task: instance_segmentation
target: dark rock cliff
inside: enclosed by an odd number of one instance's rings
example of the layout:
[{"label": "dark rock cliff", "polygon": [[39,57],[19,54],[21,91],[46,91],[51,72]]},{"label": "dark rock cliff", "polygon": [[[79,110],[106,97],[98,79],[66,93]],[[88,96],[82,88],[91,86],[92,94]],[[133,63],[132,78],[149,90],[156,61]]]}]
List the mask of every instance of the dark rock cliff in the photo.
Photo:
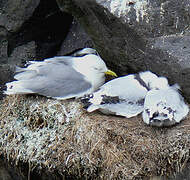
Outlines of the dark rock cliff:
[{"label": "dark rock cliff", "polygon": [[[131,119],[127,119],[113,116],[107,116],[97,113],[87,114],[82,109],[80,103],[72,100],[62,102],[37,96],[12,96],[0,101],[0,150],[4,161],[0,161],[0,180],[3,173],[5,180],[30,179],[83,179],[113,178],[128,179],[132,178],[141,179],[147,175],[147,179],[165,179],[165,175],[176,175],[175,180],[184,180],[189,178],[189,171],[188,167],[190,146],[189,129],[189,117],[178,126],[160,129],[149,127],[144,124],[140,116]],[[123,0],[119,1],[107,0],[59,0],[55,1],[49,0],[1,0],[0,5],[0,88],[0,94],[3,89],[4,83],[12,79],[15,65],[22,65],[29,60],[40,60],[57,55],[67,54],[79,48],[88,47],[95,47],[111,69],[121,75],[146,70],[150,70],[169,79],[170,83],[179,83],[187,100],[190,101],[190,26],[190,0],[165,0]],[[154,177],[163,175],[164,177]],[[182,174],[177,174],[182,171]]]}]

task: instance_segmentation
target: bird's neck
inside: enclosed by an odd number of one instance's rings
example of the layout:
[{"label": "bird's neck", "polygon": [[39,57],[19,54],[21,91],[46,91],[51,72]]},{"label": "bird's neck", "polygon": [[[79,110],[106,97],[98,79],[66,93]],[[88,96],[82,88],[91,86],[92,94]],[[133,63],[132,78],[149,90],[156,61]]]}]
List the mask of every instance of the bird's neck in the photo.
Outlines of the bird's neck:
[{"label": "bird's neck", "polygon": [[76,71],[84,75],[85,79],[86,80],[91,83],[92,87],[92,90],[97,90],[100,86],[104,84],[105,80],[105,73],[103,72],[101,73],[94,69],[89,66],[88,66],[87,62],[81,60],[80,63],[76,63],[73,67]]}]

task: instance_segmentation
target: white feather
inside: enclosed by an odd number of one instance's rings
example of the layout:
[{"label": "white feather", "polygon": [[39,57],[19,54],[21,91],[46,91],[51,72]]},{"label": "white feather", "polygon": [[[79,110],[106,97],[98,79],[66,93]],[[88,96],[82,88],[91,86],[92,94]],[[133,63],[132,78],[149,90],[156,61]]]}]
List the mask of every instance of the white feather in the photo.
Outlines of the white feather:
[{"label": "white feather", "polygon": [[[135,75],[129,75],[112,80],[103,85],[98,91],[93,93],[92,98],[89,98],[88,103],[90,104],[87,109],[88,112],[91,112],[97,109],[101,111],[106,114],[113,114],[126,117],[129,118],[137,115],[143,111],[143,102],[145,97],[148,90],[146,87],[153,81],[158,78],[157,76],[149,71],[145,72],[143,72],[138,75],[141,79],[139,82]],[[111,100],[107,102],[104,102],[104,98],[102,97],[106,97]],[[115,102],[114,98],[118,99],[118,102]],[[144,81],[143,86],[140,81]],[[113,103],[112,101],[113,98]]]},{"label": "white feather", "polygon": [[14,81],[6,84],[7,89],[4,93],[8,95],[11,94],[23,94],[34,93],[58,99],[66,99],[76,97],[80,97],[87,93],[91,93],[98,89],[105,81],[105,74],[108,70],[104,62],[96,52],[96,50],[90,48],[86,48],[70,56],[66,56],[50,58],[43,61],[28,61],[28,67],[24,68],[17,67],[16,72],[17,74],[13,77],[18,81]]},{"label": "white feather", "polygon": [[189,107],[185,103],[183,97],[179,94],[178,89],[180,88],[176,83],[176,85],[168,87],[164,89],[153,89],[148,92],[145,99],[143,115],[143,119],[146,124],[149,124],[153,126],[169,126],[179,122],[186,117],[189,111]]}]

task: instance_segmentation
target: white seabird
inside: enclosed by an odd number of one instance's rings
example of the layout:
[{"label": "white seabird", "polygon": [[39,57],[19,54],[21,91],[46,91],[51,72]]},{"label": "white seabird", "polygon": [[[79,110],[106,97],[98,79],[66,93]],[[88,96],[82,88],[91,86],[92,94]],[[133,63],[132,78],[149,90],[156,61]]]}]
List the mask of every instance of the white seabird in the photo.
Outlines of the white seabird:
[{"label": "white seabird", "polygon": [[180,122],[180,121],[186,117],[189,111],[189,107],[185,103],[183,98],[179,92],[179,87],[178,85],[174,85],[164,89],[153,89],[148,92],[146,96],[144,104],[143,119],[145,123],[154,126],[159,126],[157,127],[166,126],[170,126]]},{"label": "white seabird", "polygon": [[142,112],[144,107],[144,99],[147,93],[150,89],[154,88],[158,89],[167,87],[168,83],[167,79],[163,77],[159,77],[153,73],[149,71],[145,71],[147,72],[142,72],[138,74],[134,74],[114,79],[108,82],[102,86],[100,88],[98,91],[91,94],[82,98],[81,101],[84,103],[84,107],[89,113],[98,109],[102,112],[106,114],[113,114],[127,117],[128,118],[135,116]]},{"label": "white seabird", "polygon": [[7,89],[4,93],[8,95],[15,94],[37,94],[58,99],[66,99],[76,97],[80,97],[86,94],[92,93],[100,87],[105,81],[105,74],[116,76],[116,74],[108,69],[105,63],[93,48],[85,48],[84,49],[76,52],[70,56],[63,56],[51,58],[47,59],[43,61],[30,61],[28,67],[24,68],[17,67],[16,72],[17,74],[13,77],[17,80],[6,84]]}]

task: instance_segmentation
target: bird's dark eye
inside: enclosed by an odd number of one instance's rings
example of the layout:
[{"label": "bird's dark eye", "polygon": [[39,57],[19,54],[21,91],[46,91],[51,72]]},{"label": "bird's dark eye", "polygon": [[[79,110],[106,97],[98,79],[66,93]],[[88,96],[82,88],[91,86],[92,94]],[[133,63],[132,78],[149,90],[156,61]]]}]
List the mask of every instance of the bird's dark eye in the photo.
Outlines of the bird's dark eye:
[{"label": "bird's dark eye", "polygon": [[102,70],[100,68],[94,67],[95,70],[100,71]]}]

